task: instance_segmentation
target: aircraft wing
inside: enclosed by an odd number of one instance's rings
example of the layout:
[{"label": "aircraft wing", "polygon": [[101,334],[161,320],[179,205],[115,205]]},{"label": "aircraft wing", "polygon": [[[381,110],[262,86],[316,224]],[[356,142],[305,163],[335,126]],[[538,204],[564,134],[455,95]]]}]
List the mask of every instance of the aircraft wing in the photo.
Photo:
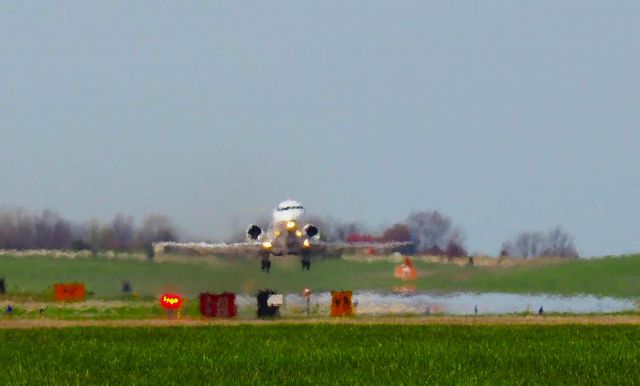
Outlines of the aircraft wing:
[{"label": "aircraft wing", "polygon": [[[159,242],[153,244],[155,254],[162,253],[174,253],[190,255],[198,255],[243,256],[259,256],[264,250],[260,241],[246,241],[248,242],[231,243],[179,242]],[[385,243],[375,242],[358,242],[354,243],[346,242],[335,242],[313,241],[309,256],[339,256],[345,254],[349,254],[374,251],[378,254],[387,254],[397,252],[413,244],[410,242],[389,242]]]},{"label": "aircraft wing", "polygon": [[237,256],[256,255],[263,250],[261,242],[253,241],[233,243],[216,243],[194,242],[187,242],[183,243],[177,242],[159,242],[153,244],[154,253],[178,253],[194,255],[202,255],[209,254],[229,256]]},{"label": "aircraft wing", "polygon": [[357,242],[353,243],[347,242],[331,242],[317,241],[313,243],[316,254],[320,254],[328,256],[336,256],[353,253],[374,251],[379,254],[387,254],[399,251],[412,245],[412,242],[387,242],[383,243],[379,242]]}]

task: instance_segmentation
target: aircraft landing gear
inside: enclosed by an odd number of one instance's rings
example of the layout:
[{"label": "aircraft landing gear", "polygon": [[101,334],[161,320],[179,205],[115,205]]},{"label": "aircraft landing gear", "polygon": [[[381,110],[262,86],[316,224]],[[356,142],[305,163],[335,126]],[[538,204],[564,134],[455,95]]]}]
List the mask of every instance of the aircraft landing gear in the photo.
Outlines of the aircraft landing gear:
[{"label": "aircraft landing gear", "polygon": [[268,256],[261,259],[261,270],[267,273],[270,271],[271,266],[271,262]]},{"label": "aircraft landing gear", "polygon": [[302,270],[306,270],[308,271],[310,270],[311,262],[310,263],[311,256],[310,252],[307,250],[303,249],[301,252],[300,257],[302,265]]}]

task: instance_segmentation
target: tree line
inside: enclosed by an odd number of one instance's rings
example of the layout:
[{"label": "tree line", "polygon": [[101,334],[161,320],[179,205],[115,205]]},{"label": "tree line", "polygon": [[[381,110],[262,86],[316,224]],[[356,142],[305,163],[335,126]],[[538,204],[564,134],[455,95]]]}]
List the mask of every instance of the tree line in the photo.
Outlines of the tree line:
[{"label": "tree line", "polygon": [[[151,244],[160,241],[179,241],[180,237],[170,218],[161,214],[147,215],[138,226],[132,216],[117,214],[111,221],[106,223],[95,220],[80,224],[74,223],[61,217],[53,211],[46,210],[38,214],[33,214],[23,209],[0,209],[0,249],[11,249],[24,250],[31,249],[90,250],[94,252],[110,250],[119,251],[143,250],[152,253]],[[468,255],[464,233],[460,227],[454,224],[451,218],[436,211],[418,211],[412,213],[404,220],[373,233],[359,222],[342,222],[319,216],[310,216],[309,221],[321,229],[321,237],[327,241],[356,242],[360,241],[403,242],[412,243],[402,251],[408,254],[426,254],[452,257]],[[571,235],[558,226],[547,232],[523,232],[504,242],[499,252],[500,256],[527,258],[549,256],[573,258],[578,257],[578,252]],[[244,232],[239,230],[229,241],[240,241],[244,236]],[[259,223],[266,229],[269,220],[265,219]]]},{"label": "tree line", "polygon": [[46,210],[38,214],[33,214],[23,209],[0,209],[0,249],[15,249],[19,250],[36,249],[69,250],[90,250],[94,252],[109,250],[121,251],[142,250],[148,250],[153,242],[160,241],[178,241],[177,231],[168,217],[160,214],[153,214],[144,218],[140,226],[136,226],[132,216],[117,214],[111,222],[105,223],[95,220],[81,224],[77,224],[63,218],[53,211]]},{"label": "tree line", "polygon": [[466,256],[468,253],[464,243],[464,234],[460,227],[454,225],[452,219],[436,211],[412,212],[405,220],[387,227],[378,232],[372,232],[360,223],[354,222],[340,222],[313,216],[311,221],[325,231],[321,236],[327,241],[334,242],[338,241],[347,242],[411,242],[410,246],[403,249],[403,253],[412,254],[418,253],[420,254],[439,255],[452,257],[457,256]]},{"label": "tree line", "polygon": [[[411,246],[402,251],[406,253],[412,253],[451,257],[468,256],[468,251],[465,244],[465,236],[460,226],[455,225],[450,217],[444,215],[437,211],[418,211],[412,213],[403,221],[384,228],[381,232],[377,232],[381,236],[375,236],[361,224],[356,222],[339,222],[325,219],[319,216],[313,217],[312,221],[325,231],[323,238],[327,241],[342,241],[346,242],[369,241],[392,242],[411,242]],[[547,232],[522,232],[503,243],[499,253],[501,257],[533,258],[547,256],[569,258],[575,258],[580,257],[571,235],[559,226]]]}]

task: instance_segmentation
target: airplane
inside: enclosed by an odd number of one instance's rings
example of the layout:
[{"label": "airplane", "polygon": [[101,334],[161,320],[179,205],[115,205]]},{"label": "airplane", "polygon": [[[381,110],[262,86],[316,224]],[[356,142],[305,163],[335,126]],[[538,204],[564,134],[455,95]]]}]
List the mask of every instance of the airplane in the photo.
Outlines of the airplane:
[{"label": "airplane", "polygon": [[374,249],[378,251],[385,251],[390,252],[411,243],[398,242],[382,243],[362,243],[330,242],[322,241],[318,227],[306,221],[305,208],[300,202],[289,199],[279,203],[273,211],[271,223],[266,231],[254,223],[249,226],[246,233],[246,241],[238,243],[225,244],[161,242],[154,244],[154,250],[163,252],[185,248],[204,249],[213,254],[253,254],[261,257],[261,270],[269,273],[271,266],[271,256],[295,255],[299,256],[303,270],[310,270],[311,258],[318,255],[339,254],[352,250]]}]

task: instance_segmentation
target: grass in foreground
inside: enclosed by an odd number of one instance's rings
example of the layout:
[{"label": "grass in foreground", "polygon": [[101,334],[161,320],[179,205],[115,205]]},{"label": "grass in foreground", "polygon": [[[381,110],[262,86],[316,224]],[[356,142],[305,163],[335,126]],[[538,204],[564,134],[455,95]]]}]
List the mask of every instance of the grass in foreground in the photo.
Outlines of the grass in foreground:
[{"label": "grass in foreground", "polygon": [[[301,292],[306,286],[318,292],[339,289],[390,291],[401,283],[392,276],[395,263],[386,261],[370,263],[333,259],[314,262],[310,272],[302,272],[296,258],[274,259],[271,274],[260,272],[258,261],[249,259],[228,260],[212,258],[205,262],[160,262],[106,259],[101,257],[76,259],[55,259],[48,257],[18,257],[0,257],[0,277],[5,277],[9,294],[13,296],[23,293],[45,295],[52,284],[58,282],[81,281],[99,298],[116,298],[120,296],[122,280],[129,280],[140,295],[152,299],[166,291],[175,291],[192,297],[204,291],[221,292],[253,293],[262,288],[271,288],[286,292]],[[461,266],[420,262],[416,263],[420,276],[414,284],[420,291],[439,291],[443,292],[464,291],[525,293],[588,294],[625,297],[640,297],[640,255],[624,257],[545,263],[534,262],[510,268],[500,267]]]},{"label": "grass in foreground", "polygon": [[4,366],[0,376],[0,384],[70,383],[75,384],[115,383],[138,384],[256,384],[431,384],[435,383],[494,384],[637,384],[640,380],[640,328],[632,326],[495,326],[471,327],[467,326],[321,325],[274,325],[263,326],[220,326],[196,328],[83,328],[24,330],[0,330],[0,358]]}]

